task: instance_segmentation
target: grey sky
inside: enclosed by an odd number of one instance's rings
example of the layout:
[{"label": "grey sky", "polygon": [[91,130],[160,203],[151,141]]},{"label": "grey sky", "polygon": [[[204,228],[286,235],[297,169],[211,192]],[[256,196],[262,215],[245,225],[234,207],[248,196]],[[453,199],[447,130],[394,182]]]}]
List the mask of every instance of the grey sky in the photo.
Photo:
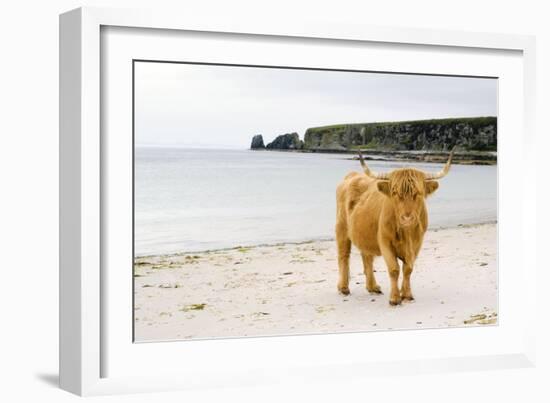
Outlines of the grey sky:
[{"label": "grey sky", "polygon": [[137,145],[177,145],[182,146],[247,148],[254,134],[263,134],[266,143],[282,133],[297,131],[302,139],[306,128],[330,124],[478,116],[497,116],[497,79],[490,79],[363,73],[214,66],[137,62],[135,68],[135,136]]}]

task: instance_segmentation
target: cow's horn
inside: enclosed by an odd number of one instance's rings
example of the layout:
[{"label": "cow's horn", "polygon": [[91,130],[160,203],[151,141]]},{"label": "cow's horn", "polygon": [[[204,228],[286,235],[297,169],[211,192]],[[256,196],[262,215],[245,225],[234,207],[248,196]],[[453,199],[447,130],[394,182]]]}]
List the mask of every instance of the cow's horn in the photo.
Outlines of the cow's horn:
[{"label": "cow's horn", "polygon": [[447,175],[450,169],[451,163],[454,153],[456,149],[456,146],[454,146],[449,155],[449,157],[445,165],[442,170],[434,174],[426,174],[426,179],[429,180],[433,180],[442,178]]},{"label": "cow's horn", "polygon": [[358,153],[360,162],[365,174],[370,177],[374,179],[388,179],[389,177],[390,176],[386,173],[377,173],[373,171],[371,171],[365,162],[361,152],[358,148]]}]

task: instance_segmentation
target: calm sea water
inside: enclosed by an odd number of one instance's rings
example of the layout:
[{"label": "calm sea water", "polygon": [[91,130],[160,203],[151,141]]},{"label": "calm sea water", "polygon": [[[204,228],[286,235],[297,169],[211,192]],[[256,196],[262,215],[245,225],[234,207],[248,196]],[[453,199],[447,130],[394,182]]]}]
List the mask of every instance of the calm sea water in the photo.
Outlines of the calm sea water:
[{"label": "calm sea water", "polygon": [[[295,153],[239,150],[221,150],[166,148],[138,148],[135,155],[135,251],[137,256],[164,253],[198,251],[239,246],[290,242],[333,237],[335,217],[335,189],[340,180],[351,170],[360,171],[359,163],[344,155]],[[454,165],[449,175],[440,181],[440,189],[427,201],[431,228],[492,221],[497,219],[497,170],[495,166],[474,166]],[[385,171],[406,165],[401,163],[369,161],[369,166],[378,171]],[[429,171],[441,170],[442,164],[407,163],[407,165]]]}]

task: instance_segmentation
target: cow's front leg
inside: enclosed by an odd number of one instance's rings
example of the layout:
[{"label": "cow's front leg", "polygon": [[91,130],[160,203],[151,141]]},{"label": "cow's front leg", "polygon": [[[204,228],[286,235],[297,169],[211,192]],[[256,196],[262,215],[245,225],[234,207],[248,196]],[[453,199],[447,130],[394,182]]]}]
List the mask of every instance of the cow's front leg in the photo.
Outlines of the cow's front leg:
[{"label": "cow's front leg", "polygon": [[390,278],[390,284],[391,286],[389,303],[392,305],[399,305],[401,302],[401,297],[400,292],[398,286],[399,272],[400,270],[396,255],[391,248],[387,245],[381,245],[381,249],[382,255],[386,263],[388,269],[388,273]]},{"label": "cow's front leg", "polygon": [[410,281],[410,277],[412,273],[413,269],[413,265],[406,262],[404,262],[403,267],[403,278],[401,290],[401,298],[404,300],[414,300],[414,298],[411,291]]},{"label": "cow's front leg", "polygon": [[337,241],[338,256],[339,276],[337,287],[339,292],[345,295],[350,294],[349,285],[349,262],[351,247],[351,242],[343,232],[344,231],[337,231],[336,235]]}]

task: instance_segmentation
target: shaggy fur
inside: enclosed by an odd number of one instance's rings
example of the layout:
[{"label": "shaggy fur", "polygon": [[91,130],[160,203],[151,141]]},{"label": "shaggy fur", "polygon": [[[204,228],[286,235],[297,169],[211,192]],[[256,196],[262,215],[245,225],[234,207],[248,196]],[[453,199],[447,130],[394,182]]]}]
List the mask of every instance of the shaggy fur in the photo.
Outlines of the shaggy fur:
[{"label": "shaggy fur", "polygon": [[[428,224],[428,215],[424,199],[438,189],[438,182],[426,179],[427,175],[415,169],[399,169],[391,172],[386,180],[374,179],[362,173],[353,172],[347,175],[337,189],[336,242],[337,240],[339,272],[338,290],[345,295],[349,294],[349,260],[351,245],[355,245],[361,252],[366,280],[366,289],[373,293],[382,293],[373,273],[373,261],[375,256],[383,256],[388,268],[391,284],[389,304],[395,305],[400,304],[402,299],[413,300],[410,284],[410,278],[414,264],[420,250]],[[397,288],[400,271],[398,259],[403,263],[403,278],[401,288]]]}]

